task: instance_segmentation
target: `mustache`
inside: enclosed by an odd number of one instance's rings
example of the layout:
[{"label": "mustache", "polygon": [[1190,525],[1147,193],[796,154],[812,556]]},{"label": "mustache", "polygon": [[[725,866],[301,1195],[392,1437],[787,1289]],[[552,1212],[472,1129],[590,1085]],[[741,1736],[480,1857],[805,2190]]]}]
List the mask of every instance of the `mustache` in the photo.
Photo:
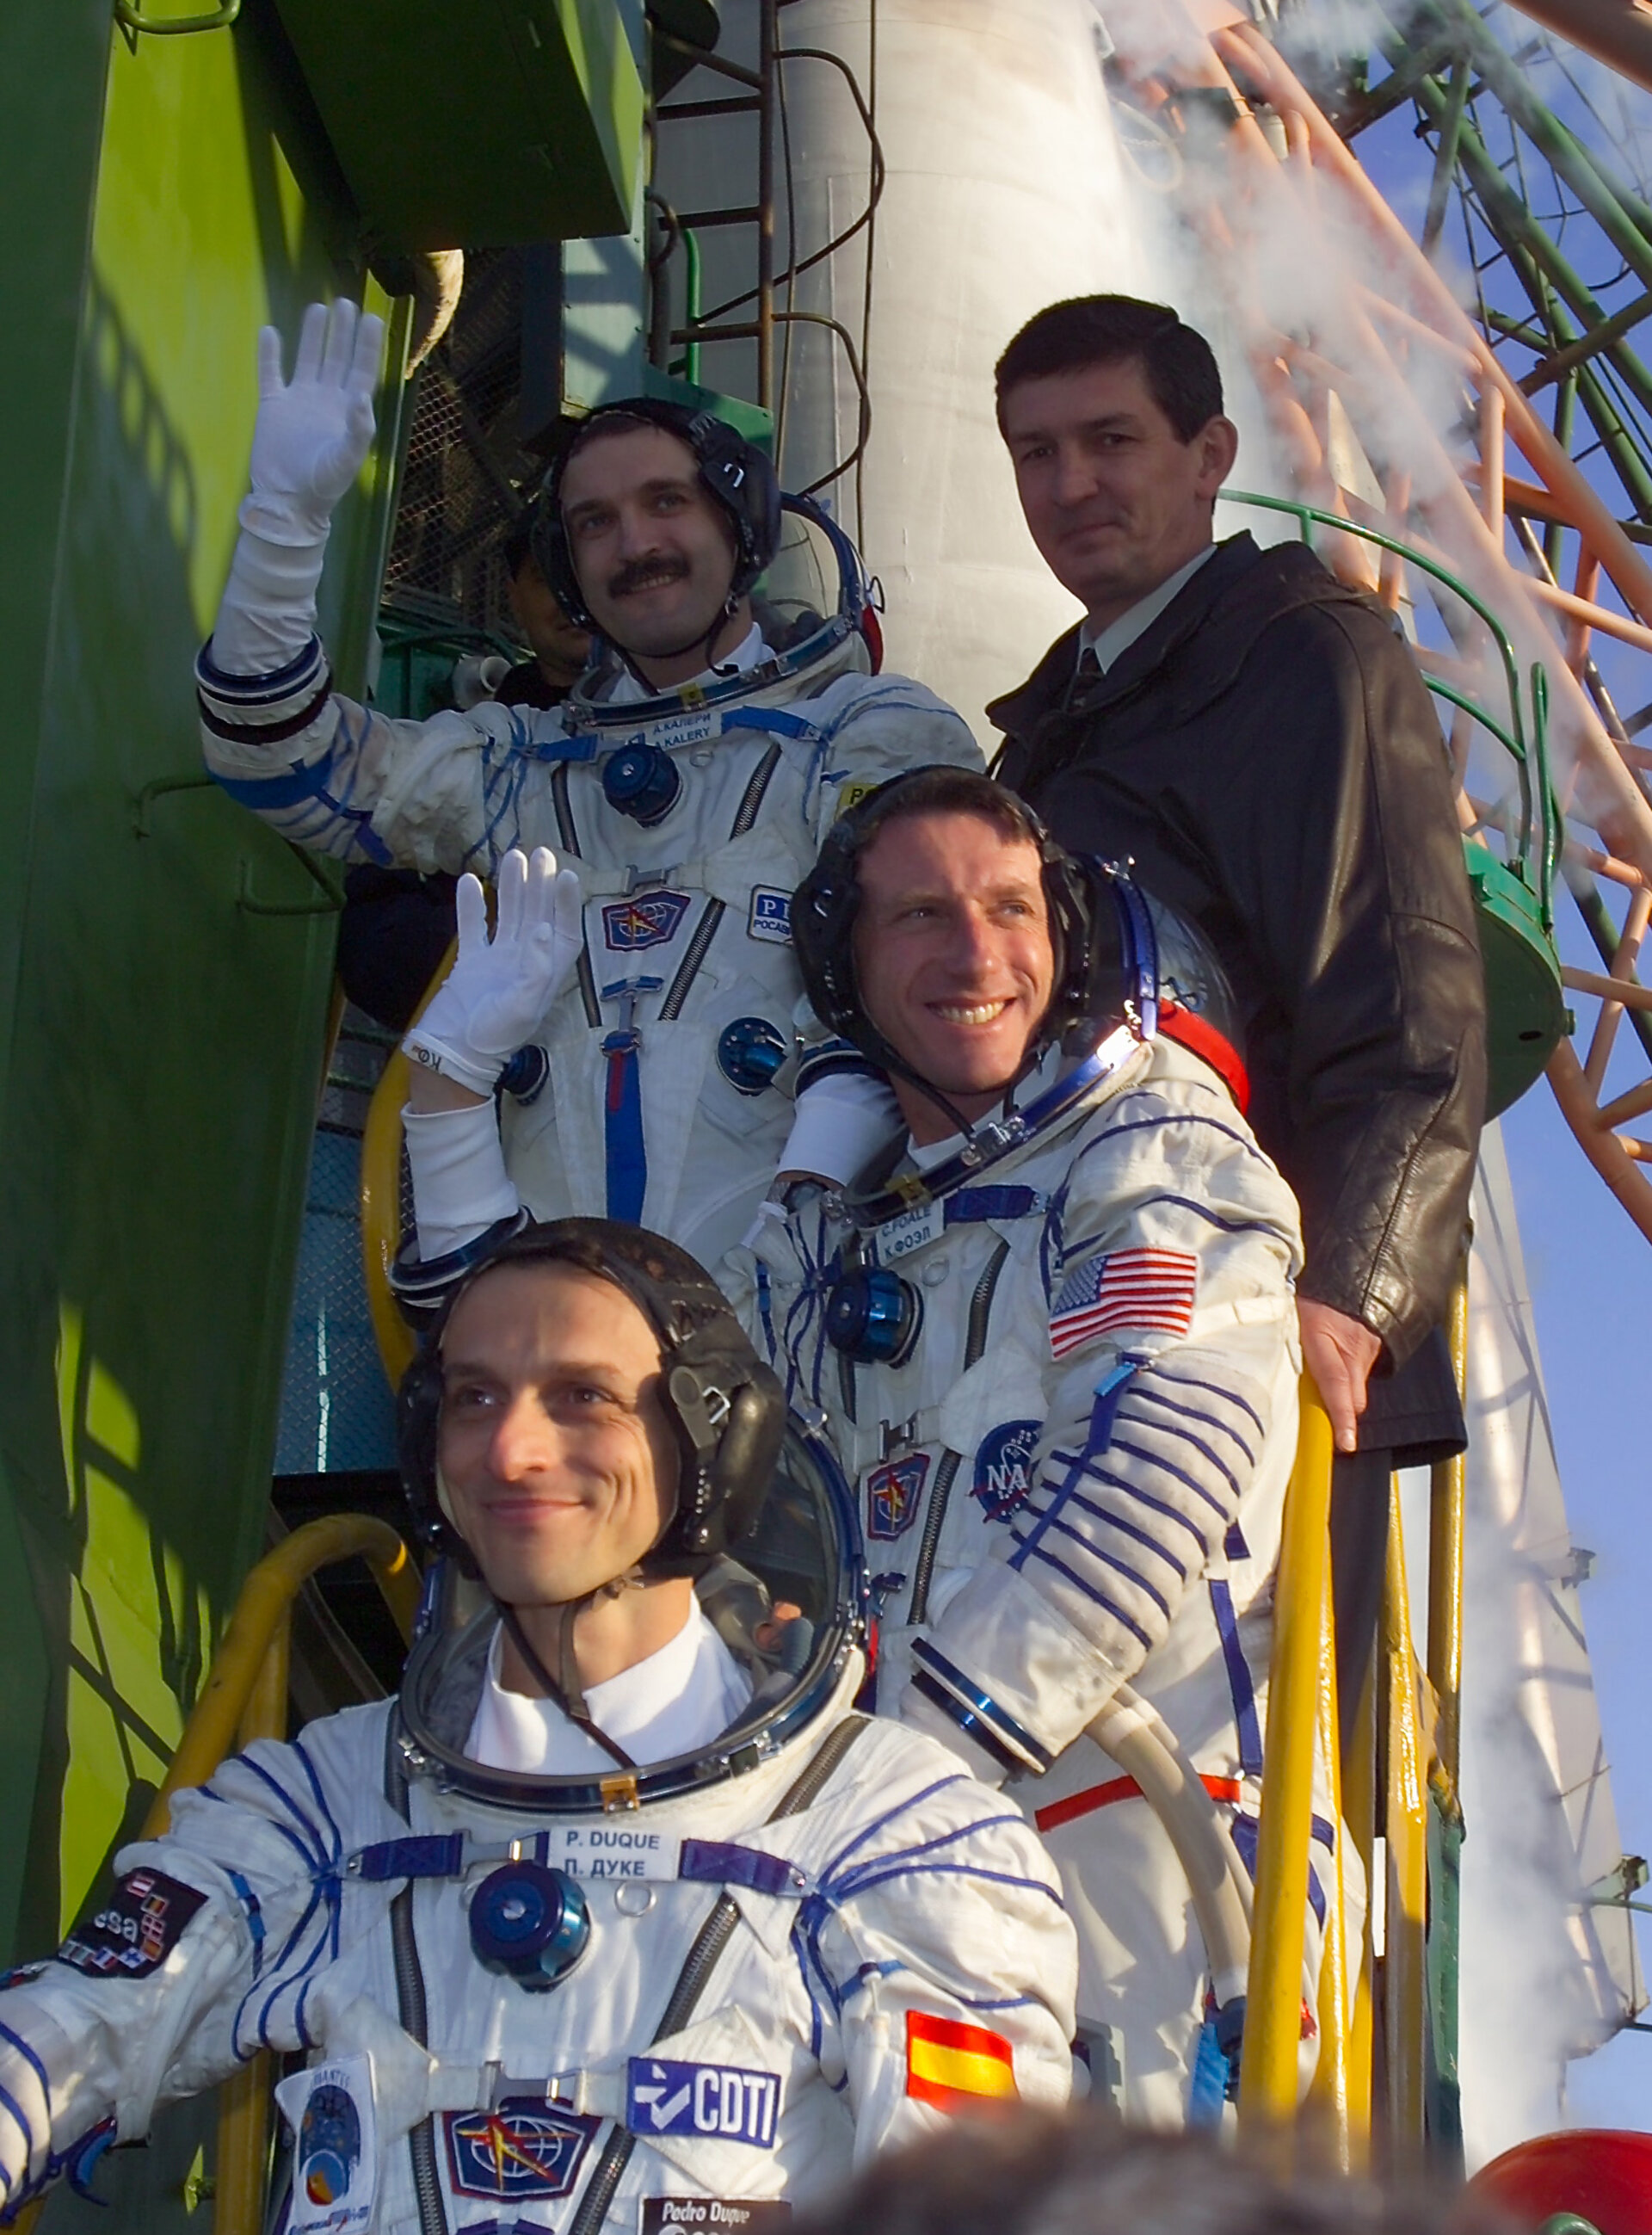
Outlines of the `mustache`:
[{"label": "mustache", "polygon": [[628,562],[610,578],[606,589],[611,599],[620,599],[642,587],[665,584],[685,579],[690,571],[687,562],[682,558],[661,558]]}]

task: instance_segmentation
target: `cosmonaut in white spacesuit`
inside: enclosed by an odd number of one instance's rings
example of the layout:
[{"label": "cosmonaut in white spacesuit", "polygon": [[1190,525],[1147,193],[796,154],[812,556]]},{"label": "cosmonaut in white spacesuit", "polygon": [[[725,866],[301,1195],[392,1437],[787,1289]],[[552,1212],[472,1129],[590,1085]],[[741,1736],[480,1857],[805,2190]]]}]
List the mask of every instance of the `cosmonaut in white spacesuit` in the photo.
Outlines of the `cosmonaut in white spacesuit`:
[{"label": "cosmonaut in white spacesuit", "polygon": [[1048,1858],[1022,1819],[931,1738],[855,1712],[863,1580],[841,1476],[783,1424],[782,1393],[705,1274],[670,1243],[636,1229],[582,1219],[526,1229],[462,1287],[403,1386],[403,1465],[423,1534],[442,1546],[399,1698],[312,1721],[290,1745],[259,1740],[173,1804],[169,1833],[123,1850],[115,1893],[57,1954],[0,1990],[0,2184],[9,2209],[61,2171],[84,2181],[102,2147],[142,2137],[156,2106],[218,2081],[264,2044],[310,2057],[277,2091],[293,2136],[290,2235],[550,2235],[748,2226],[754,2201],[815,2198],[882,2144],[933,2128],[944,2114],[1016,2096],[1059,2102],[1068,2093],[1076,1949]]},{"label": "cosmonaut in white spacesuit", "polygon": [[[1296,1429],[1298,1360],[1291,1283],[1301,1257],[1295,1203],[1235,1105],[1244,1087],[1220,973],[1196,938],[1112,870],[1065,856],[1014,796],[977,775],[936,770],[897,778],[840,821],[793,901],[797,953],[816,1013],[887,1071],[910,1130],[848,1190],[795,1190],[720,1277],[796,1399],[818,1403],[857,1490],[879,1622],[878,1707],[946,1737],[984,1776],[1004,1778],[1056,1856],[1081,1940],[1079,2015],[1095,2074],[1134,2116],[1220,2116],[1245,1982],[1212,1971],[1170,1840],[1137,1787],[1085,1730],[1124,1684],[1157,1710],[1216,1801],[1244,1859],[1255,1857],[1274,1576]],[[1331,1850],[1317,1844],[1304,1993],[1311,2012]]]},{"label": "cosmonaut in white spacesuit", "polygon": [[[788,898],[839,808],[903,766],[935,760],[979,765],[980,750],[961,719],[915,682],[875,673],[879,645],[869,583],[848,538],[808,500],[783,500],[770,461],[718,418],[641,398],[594,412],[574,434],[547,480],[534,551],[565,611],[594,632],[597,662],[569,699],[552,711],[484,705],[420,722],[390,720],[334,692],[314,606],[332,508],[357,475],[370,440],[383,327],[342,301],[306,313],[292,381],[283,383],[279,336],[265,329],[249,494],[226,591],[197,672],[206,763],[229,791],[294,842],[342,858],[489,876],[509,849],[554,848],[578,878],[560,883],[540,962],[547,994],[521,1036],[546,1056],[454,1041],[436,1008],[409,1047],[453,1093],[416,1097],[408,1128],[422,1260],[444,1257],[459,1236],[515,1219],[519,1196],[537,1216],[599,1213],[647,1223],[711,1263],[743,1233],[777,1166],[842,1178],[893,1121],[886,1094],[839,1051],[799,1066],[799,984],[790,942]],[[467,1134],[494,1125],[493,1094],[502,1077],[508,1185],[482,1200],[464,1193]]]}]

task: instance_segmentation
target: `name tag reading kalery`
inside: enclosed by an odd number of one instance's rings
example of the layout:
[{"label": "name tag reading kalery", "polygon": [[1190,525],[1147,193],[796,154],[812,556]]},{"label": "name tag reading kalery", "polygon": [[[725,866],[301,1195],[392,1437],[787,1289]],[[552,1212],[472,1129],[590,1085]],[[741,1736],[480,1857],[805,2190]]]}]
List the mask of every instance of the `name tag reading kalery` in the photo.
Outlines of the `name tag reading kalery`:
[{"label": "name tag reading kalery", "polygon": [[550,1865],[579,1879],[675,1879],[678,1874],[681,1839],[675,1836],[646,1830],[602,1826],[560,1827],[551,1835],[547,1859]]}]

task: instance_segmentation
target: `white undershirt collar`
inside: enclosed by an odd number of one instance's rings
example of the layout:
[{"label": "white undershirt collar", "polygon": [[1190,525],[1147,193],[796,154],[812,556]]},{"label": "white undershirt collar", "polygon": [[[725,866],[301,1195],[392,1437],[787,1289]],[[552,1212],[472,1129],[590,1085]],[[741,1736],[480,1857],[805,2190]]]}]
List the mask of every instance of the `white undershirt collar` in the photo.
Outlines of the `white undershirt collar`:
[{"label": "white undershirt collar", "polygon": [[[709,688],[727,678],[731,672],[747,672],[771,655],[758,624],[754,621],[745,637],[723,659],[692,678],[692,686]],[[627,666],[623,668],[606,703],[612,705],[636,704],[652,697],[669,695],[667,691],[652,690]],[[670,688],[679,689],[690,686],[679,685]]]},{"label": "white undershirt collar", "polygon": [[1087,619],[1080,627],[1077,658],[1081,661],[1086,651],[1093,652],[1099,668],[1104,674],[1151,625],[1216,551],[1214,541],[1099,632]]},{"label": "white undershirt collar", "polygon": [[[612,1678],[586,1688],[588,1718],[639,1765],[650,1765],[710,1745],[750,1701],[751,1683],[695,1601],[681,1629],[660,1648]],[[613,1759],[549,1700],[508,1690],[499,1682],[504,1626],[501,1624],[491,1643],[482,1690],[464,1751],[483,1766],[531,1774],[576,1774],[593,1769],[606,1774]]]}]

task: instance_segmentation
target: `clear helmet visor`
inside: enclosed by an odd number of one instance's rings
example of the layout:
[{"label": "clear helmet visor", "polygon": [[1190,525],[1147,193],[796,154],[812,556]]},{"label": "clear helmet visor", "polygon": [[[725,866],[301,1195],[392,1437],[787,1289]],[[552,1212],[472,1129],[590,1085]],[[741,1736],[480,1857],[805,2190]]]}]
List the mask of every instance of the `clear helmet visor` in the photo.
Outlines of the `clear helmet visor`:
[{"label": "clear helmet visor", "polygon": [[[810,1721],[836,1687],[865,1630],[865,1571],[852,1497],[829,1442],[794,1421],[788,1427],[770,1485],[751,1526],[694,1584],[699,1605],[751,1685],[748,1706],[711,1744],[698,1753],[637,1766],[637,1805],[712,1785],[759,1766]],[[433,1574],[400,1694],[400,1739],[408,1774],[489,1803],[533,1813],[598,1813],[612,1805],[612,1774],[534,1775],[484,1766],[464,1754],[499,1615],[484,1586],[445,1561]]]},{"label": "clear helmet visor", "polygon": [[866,589],[859,560],[847,537],[810,501],[784,499],[778,548],[752,591],[753,613],[770,648],[780,653],[796,653],[829,632],[835,622],[859,630],[866,602]]}]

